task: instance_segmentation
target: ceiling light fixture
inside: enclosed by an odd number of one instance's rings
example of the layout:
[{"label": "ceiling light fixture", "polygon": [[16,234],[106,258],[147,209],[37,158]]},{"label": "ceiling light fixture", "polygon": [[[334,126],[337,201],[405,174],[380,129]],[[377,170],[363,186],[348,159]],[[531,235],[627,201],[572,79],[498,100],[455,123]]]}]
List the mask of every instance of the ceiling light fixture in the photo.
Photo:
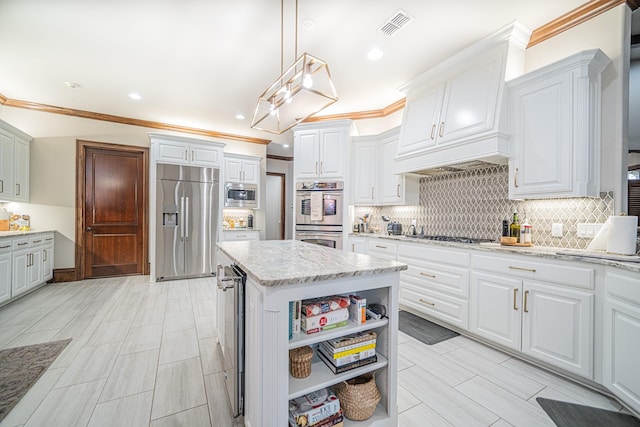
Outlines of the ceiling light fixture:
[{"label": "ceiling light fixture", "polygon": [[239,113],[235,115],[235,118],[239,120],[244,120],[245,118],[245,116],[243,114]]},{"label": "ceiling light fixture", "polygon": [[381,49],[377,48],[372,48],[366,55],[369,60],[375,61],[381,59],[384,54],[384,53]]},{"label": "ceiling light fixture", "polygon": [[[311,116],[332,104],[338,100],[326,61],[304,52],[285,72],[284,67],[284,0],[281,1],[281,75],[259,96],[251,126],[252,128],[276,134],[281,134]],[[297,57],[298,9],[298,0],[295,1],[295,57]]]},{"label": "ceiling light fixture", "polygon": [[81,87],[79,83],[74,82],[70,81],[65,81],[64,84],[68,87],[74,89],[79,88]]},{"label": "ceiling light fixture", "polygon": [[136,100],[141,100],[141,96],[137,93],[130,93],[129,96],[131,99]]}]

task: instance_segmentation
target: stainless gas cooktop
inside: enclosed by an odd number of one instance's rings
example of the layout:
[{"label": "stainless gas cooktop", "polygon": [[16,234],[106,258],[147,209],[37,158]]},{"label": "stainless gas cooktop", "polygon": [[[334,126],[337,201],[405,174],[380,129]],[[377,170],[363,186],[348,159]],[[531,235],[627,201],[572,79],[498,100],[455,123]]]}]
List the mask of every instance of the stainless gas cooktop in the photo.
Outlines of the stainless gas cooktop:
[{"label": "stainless gas cooktop", "polygon": [[461,243],[475,244],[493,242],[494,240],[489,239],[485,239],[465,237],[458,237],[438,235],[421,235],[423,234],[411,235],[412,234],[405,236],[410,238],[430,240],[437,241],[441,241]]}]

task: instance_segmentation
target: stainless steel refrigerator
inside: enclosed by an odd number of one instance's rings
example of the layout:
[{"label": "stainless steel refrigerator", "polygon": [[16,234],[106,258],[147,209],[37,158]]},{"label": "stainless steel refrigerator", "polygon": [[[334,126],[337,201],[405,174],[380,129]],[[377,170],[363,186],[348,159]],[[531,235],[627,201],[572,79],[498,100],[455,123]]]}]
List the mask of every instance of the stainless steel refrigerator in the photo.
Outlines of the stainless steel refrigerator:
[{"label": "stainless steel refrigerator", "polygon": [[157,196],[156,211],[158,215],[156,229],[156,281],[194,277],[212,276],[215,272],[214,255],[214,246],[217,239],[219,200],[219,169],[176,165],[157,164]]}]

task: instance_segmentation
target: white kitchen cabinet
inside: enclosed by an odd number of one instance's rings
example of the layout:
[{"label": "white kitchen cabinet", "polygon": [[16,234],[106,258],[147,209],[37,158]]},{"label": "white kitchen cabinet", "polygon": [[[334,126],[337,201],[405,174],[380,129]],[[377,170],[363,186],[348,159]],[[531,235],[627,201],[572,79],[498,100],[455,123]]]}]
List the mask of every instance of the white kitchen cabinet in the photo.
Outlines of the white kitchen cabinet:
[{"label": "white kitchen cabinet", "polygon": [[[593,344],[594,314],[593,269],[563,265],[559,263],[539,262],[532,260],[494,256],[474,255],[471,282],[469,331],[490,340],[587,378],[593,378]],[[575,273],[580,270],[587,279],[578,284],[584,289],[576,289],[561,279]],[[504,275],[505,269],[511,273]]]},{"label": "white kitchen cabinet", "polygon": [[373,256],[383,258],[389,260],[396,261],[398,252],[398,243],[390,240],[384,239],[374,239],[368,242],[367,250],[367,254]]},{"label": "white kitchen cabinet", "polygon": [[443,166],[482,160],[504,164],[509,153],[509,139],[506,133],[506,122],[503,118],[505,107],[505,80],[523,72],[524,52],[530,31],[516,22],[477,42],[417,77],[402,89],[407,95],[400,138],[395,157],[394,172],[399,173],[417,172]]},{"label": "white kitchen cabinet", "polygon": [[419,178],[409,175],[394,174],[394,158],[399,136],[399,129],[396,128],[379,135],[360,137],[354,140],[352,147],[354,195],[353,204],[369,206],[374,205],[411,205],[418,204],[419,186]]},{"label": "white kitchen cabinet", "polygon": [[11,297],[12,269],[12,243],[11,239],[6,238],[4,239],[0,239],[0,303],[9,300]]},{"label": "white kitchen cabinet", "polygon": [[351,252],[363,254],[368,254],[367,244],[368,242],[366,238],[350,236],[348,240],[349,244],[348,249]]},{"label": "white kitchen cabinet", "polygon": [[351,121],[337,121],[330,123],[314,123],[297,125],[294,129],[294,168],[296,178],[302,180],[320,178],[345,178],[344,162],[348,155],[348,146]]},{"label": "white kitchen cabinet", "polygon": [[515,79],[508,83],[510,106],[510,131],[513,143],[512,155],[509,161],[509,198],[524,199],[564,197],[595,197],[599,195],[600,183],[601,73],[610,61],[599,49],[584,51]]},{"label": "white kitchen cabinet", "polygon": [[[40,285],[53,277],[53,260],[54,244],[53,233],[35,233],[13,238],[11,252],[11,280],[9,281],[11,288],[11,298],[15,297]],[[6,245],[0,244],[1,247]]]},{"label": "white kitchen cabinet", "polygon": [[31,137],[4,122],[0,121],[0,201],[8,201],[29,202],[29,175],[30,145]]},{"label": "white kitchen cabinet", "polygon": [[228,230],[223,230],[223,241],[239,241],[260,240],[260,233],[258,230],[242,229],[236,229],[232,230],[230,229]]},{"label": "white kitchen cabinet", "polygon": [[261,159],[256,157],[225,154],[224,159],[225,169],[225,182],[244,183],[259,184],[260,172],[260,163]]},{"label": "white kitchen cabinet", "polygon": [[206,142],[199,140],[188,138],[157,134],[148,134],[151,140],[152,154],[152,164],[159,163],[176,164],[218,168],[222,167],[223,151],[224,144],[213,142]]},{"label": "white kitchen cabinet", "polygon": [[18,296],[28,290],[30,277],[29,274],[30,255],[28,246],[29,242],[28,238],[21,238],[19,239],[14,239],[13,243],[12,266],[12,297]]},{"label": "white kitchen cabinet", "polygon": [[638,355],[640,355],[640,290],[638,273],[633,273],[609,267],[605,274],[605,289],[603,335],[603,384],[621,400],[635,411],[640,413],[640,371],[638,367]]},{"label": "white kitchen cabinet", "polygon": [[44,237],[44,245],[42,249],[42,258],[43,263],[42,274],[42,281],[48,281],[53,278],[54,258],[54,239],[53,234],[49,234]]}]

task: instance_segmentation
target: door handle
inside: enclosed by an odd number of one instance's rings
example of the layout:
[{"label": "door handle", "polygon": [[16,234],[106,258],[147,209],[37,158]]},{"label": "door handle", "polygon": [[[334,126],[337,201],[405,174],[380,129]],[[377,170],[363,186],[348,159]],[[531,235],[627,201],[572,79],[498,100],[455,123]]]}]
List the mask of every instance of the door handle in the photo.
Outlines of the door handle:
[{"label": "door handle", "polygon": [[86,227],[86,229],[85,230],[89,232],[89,231],[93,231],[93,228],[91,227]]},{"label": "door handle", "polygon": [[431,139],[432,141],[435,137],[436,124],[434,123],[432,126],[431,135]]},{"label": "door handle", "polygon": [[401,197],[400,192],[400,184],[397,184],[397,197],[399,198]]},{"label": "door handle", "polygon": [[517,294],[518,290],[516,287],[514,290],[513,304],[513,308],[516,312],[518,310],[517,305]]},{"label": "door handle", "polygon": [[18,183],[16,183],[16,195],[20,195],[21,191],[20,190],[20,184]]},{"label": "door handle", "polygon": [[526,313],[530,312],[528,310],[527,303],[529,291],[528,289],[524,294],[524,312]]},{"label": "door handle", "polygon": [[318,162],[315,162],[315,174],[318,175]]},{"label": "door handle", "polygon": [[185,219],[185,212],[184,197],[180,197],[180,213],[183,217],[181,222],[180,220],[180,233],[181,233],[180,237],[184,239],[184,235],[185,223],[184,225]]},{"label": "door handle", "polygon": [[441,122],[441,123],[439,131],[439,137],[443,137],[443,134],[445,122]]},{"label": "door handle", "polygon": [[183,222],[185,223],[185,236],[188,240],[189,234],[189,197],[185,197],[185,217]]},{"label": "door handle", "polygon": [[47,261],[47,251],[45,250],[41,251],[43,252],[43,262]]}]

